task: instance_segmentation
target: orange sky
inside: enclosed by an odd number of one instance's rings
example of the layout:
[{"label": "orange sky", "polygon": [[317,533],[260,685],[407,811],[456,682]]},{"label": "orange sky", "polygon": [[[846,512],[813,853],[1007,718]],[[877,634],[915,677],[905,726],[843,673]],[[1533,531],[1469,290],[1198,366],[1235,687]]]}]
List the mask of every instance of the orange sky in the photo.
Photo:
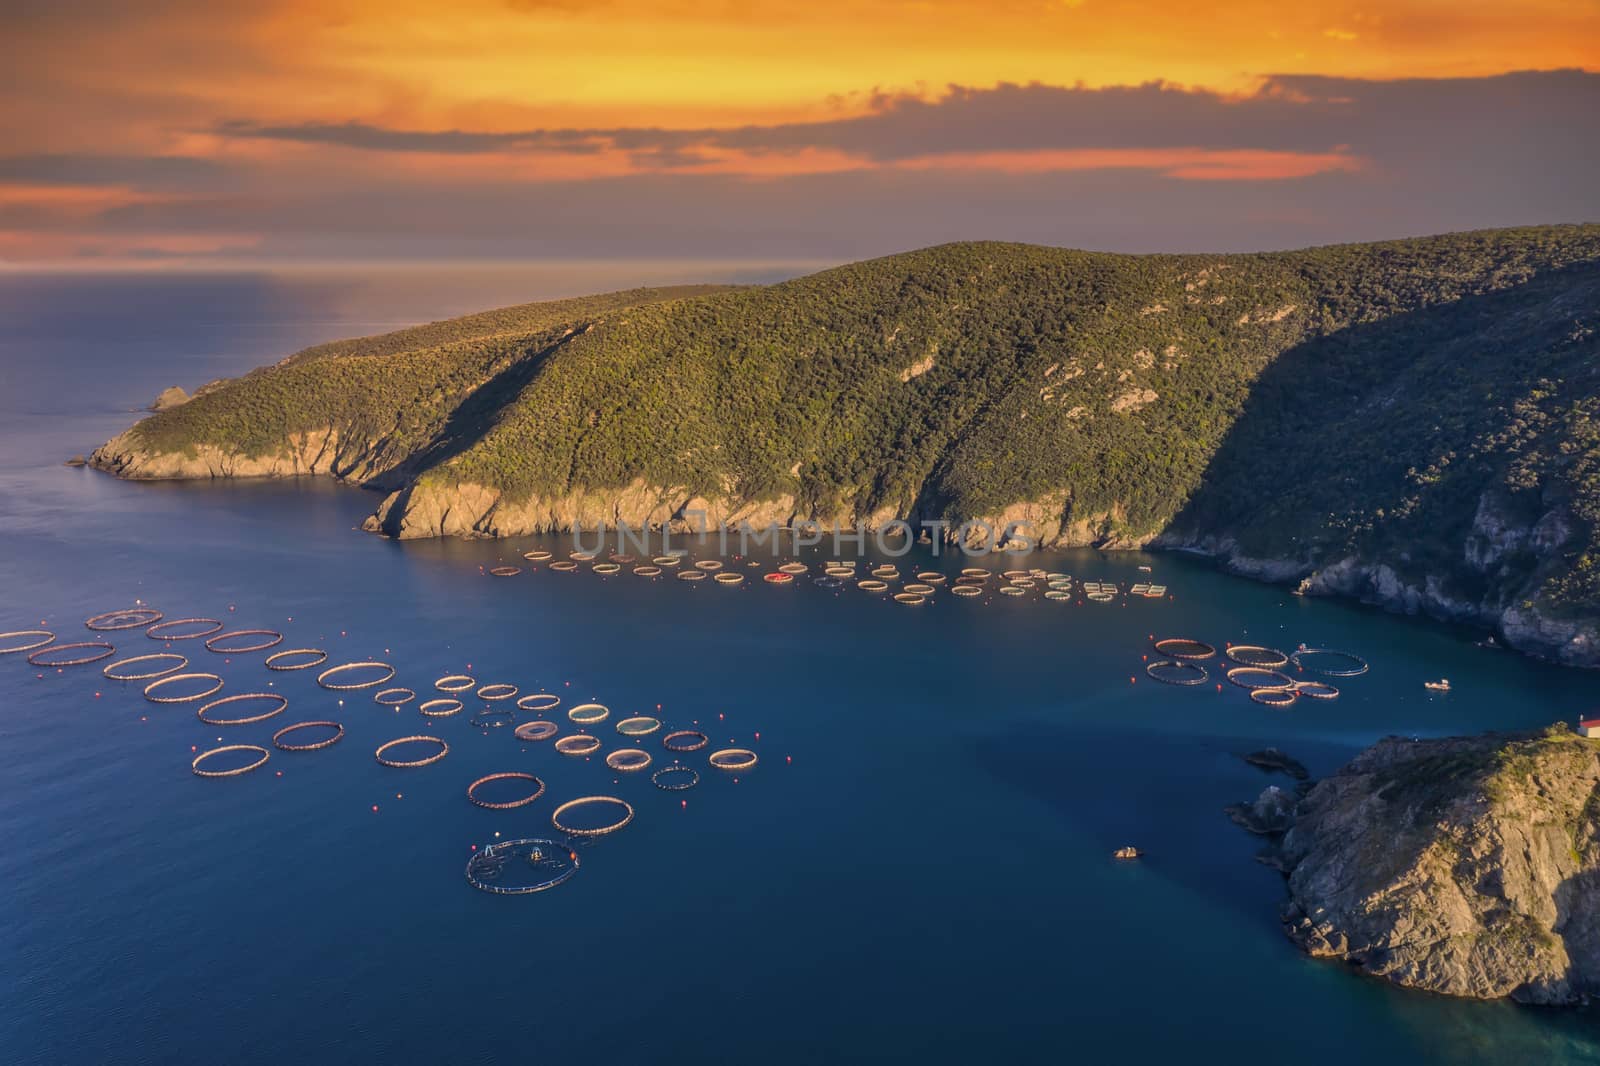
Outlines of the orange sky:
[{"label": "orange sky", "polygon": [[[88,157],[183,158],[227,167],[210,193],[262,190],[271,178],[309,182],[319,165],[453,181],[579,181],[657,170],[652,158],[606,145],[528,155],[518,146],[496,153],[366,152],[292,140],[218,135],[226,122],[272,127],[346,124],[410,132],[697,128],[827,121],[873,113],[883,93],[938,97],[951,85],[1119,86],[1161,81],[1246,97],[1270,74],[1295,73],[1374,79],[1472,77],[1535,69],[1600,68],[1600,3],[1565,0],[1487,3],[1480,0],[1392,0],[1383,4],[1078,0],[896,0],[874,3],[683,0],[517,0],[447,5],[401,0],[336,0],[238,5],[182,0],[150,13],[116,0],[86,2],[0,13],[0,50],[11,75],[0,87],[0,151],[12,158],[84,158],[69,181],[78,192],[52,192],[34,164],[0,171],[0,255],[22,256],[23,210],[63,213],[56,233],[27,237],[26,257],[93,236],[95,205],[150,202],[169,193],[109,171],[97,181]],[[1198,180],[1295,177],[1365,166],[1336,143],[1297,149],[1188,143],[1136,146],[1087,143],[1001,151],[955,147],[875,163],[827,144],[786,150],[721,148],[675,166],[675,174],[736,173],[760,180],[882,165],[902,172],[943,168],[1005,172],[1127,167]],[[140,236],[107,233],[105,247]]]}]

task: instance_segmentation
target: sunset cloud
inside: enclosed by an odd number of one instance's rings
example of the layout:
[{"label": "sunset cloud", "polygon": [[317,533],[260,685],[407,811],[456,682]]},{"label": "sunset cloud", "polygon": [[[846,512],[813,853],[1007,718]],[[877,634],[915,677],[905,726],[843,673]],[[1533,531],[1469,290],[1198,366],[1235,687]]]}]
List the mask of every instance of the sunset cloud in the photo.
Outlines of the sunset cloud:
[{"label": "sunset cloud", "polygon": [[1275,3],[1121,5],[901,0],[878,4],[684,4],[676,0],[498,0],[441,12],[417,1],[336,0],[220,5],[182,0],[150,10],[99,0],[50,5],[26,0],[0,16],[11,76],[0,93],[0,258],[64,258],[142,248],[153,254],[323,256],[567,254],[581,243],[616,255],[859,254],[962,235],[1126,248],[1270,246],[1495,223],[1595,218],[1600,203],[1577,176],[1594,172],[1600,62],[1600,14],[1591,6],[1536,0],[1517,8],[1465,0],[1445,12],[1427,0],[1403,0],[1370,14],[1314,3],[1294,9]]}]

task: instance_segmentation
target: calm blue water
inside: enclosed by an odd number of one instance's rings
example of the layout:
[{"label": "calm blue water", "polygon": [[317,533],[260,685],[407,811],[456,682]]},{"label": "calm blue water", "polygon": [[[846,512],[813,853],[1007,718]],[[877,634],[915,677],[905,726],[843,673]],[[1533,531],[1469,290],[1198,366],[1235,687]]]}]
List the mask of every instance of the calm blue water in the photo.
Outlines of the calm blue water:
[{"label": "calm blue water", "polygon": [[[1586,1016],[1452,1001],[1392,989],[1298,954],[1274,921],[1283,886],[1220,810],[1272,782],[1235,754],[1274,743],[1325,773],[1378,736],[1540,726],[1595,703],[1598,679],[1471,647],[1471,636],[1220,576],[1186,559],[1070,553],[1034,562],[1080,576],[1133,580],[1148,562],[1177,598],[1104,607],[987,598],[909,609],[850,592],[538,572],[498,581],[479,571],[535,543],[390,543],[355,530],[376,499],[325,483],[132,485],[59,464],[122,429],[158,389],[242,371],[308,343],[540,296],[684,277],[662,265],[575,280],[548,272],[124,278],[0,279],[0,630],[46,625],[81,640],[83,617],[142,599],[167,612],[284,630],[286,644],[396,662],[399,683],[421,690],[451,670],[609,704],[615,714],[647,712],[758,749],[762,765],[737,781],[707,772],[697,790],[674,794],[456,718],[433,720],[318,689],[309,674],[268,674],[258,654],[230,658],[175,645],[238,692],[275,684],[291,710],[259,726],[204,727],[187,707],[157,707],[87,666],[56,673],[0,657],[0,970],[0,1059],[12,1062],[460,1062],[1179,1061],[1579,1062],[1600,1059],[1600,1026]],[[1149,633],[1293,646],[1301,640],[1361,650],[1374,666],[1336,701],[1270,711],[1229,690],[1159,687],[1140,674]],[[634,824],[584,850],[577,877],[542,896],[502,898],[473,891],[461,877],[472,843],[547,833],[555,801],[609,791],[637,806]],[[342,720],[344,742],[309,755],[275,752],[265,771],[216,782],[189,774],[193,751],[224,741],[264,743],[278,725],[311,717]],[[538,774],[550,788],[532,807],[497,813],[469,805],[463,790],[478,775],[517,768]],[[370,755],[386,738],[433,731],[453,746],[445,761],[418,771],[385,770]],[[158,650],[136,630],[111,638],[127,654]],[[1444,674],[1457,684],[1450,697],[1430,699],[1419,683]],[[1148,856],[1116,864],[1108,852],[1131,841]]]}]

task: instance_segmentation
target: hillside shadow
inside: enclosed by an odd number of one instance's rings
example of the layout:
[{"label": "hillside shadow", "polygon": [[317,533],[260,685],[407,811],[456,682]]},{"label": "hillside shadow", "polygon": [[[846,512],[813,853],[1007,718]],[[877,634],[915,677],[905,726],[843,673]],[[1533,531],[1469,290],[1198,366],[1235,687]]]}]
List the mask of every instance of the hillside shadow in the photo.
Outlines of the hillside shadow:
[{"label": "hillside shadow", "polygon": [[[1507,428],[1510,407],[1543,378],[1566,390],[1596,391],[1595,338],[1574,333],[1574,319],[1600,305],[1600,264],[1588,263],[1555,270],[1514,287],[1355,325],[1303,341],[1285,351],[1262,371],[1191,495],[1166,530],[1175,539],[1222,533],[1238,537],[1246,551],[1301,554],[1311,542],[1371,538],[1383,528],[1339,527],[1347,515],[1376,516],[1391,540],[1400,540],[1403,526],[1425,541],[1447,546],[1458,555],[1482,492],[1510,459],[1489,449],[1473,457],[1458,453],[1460,446],[1488,432]],[[1507,507],[1537,506],[1537,500],[1507,500]],[[1454,452],[1454,461],[1438,467],[1440,458]]]},{"label": "hillside shadow", "polygon": [[401,488],[407,492],[416,475],[424,470],[444,464],[475,446],[492,430],[502,412],[516,401],[541,370],[550,357],[574,340],[585,335],[591,324],[585,324],[540,347],[531,347],[522,356],[474,390],[450,414],[443,425],[428,442],[409,456],[384,478],[377,488]]}]

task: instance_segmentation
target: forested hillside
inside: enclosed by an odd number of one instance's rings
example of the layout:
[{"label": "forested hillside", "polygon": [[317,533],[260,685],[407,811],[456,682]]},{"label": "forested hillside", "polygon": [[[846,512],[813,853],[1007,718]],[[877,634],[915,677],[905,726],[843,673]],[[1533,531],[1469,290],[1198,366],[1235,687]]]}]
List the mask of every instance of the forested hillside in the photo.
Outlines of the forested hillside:
[{"label": "forested hillside", "polygon": [[132,478],[328,472],[389,491],[373,525],[395,535],[514,534],[602,520],[668,521],[690,502],[720,519],[1026,518],[1050,542],[1198,546],[1262,576],[1308,579],[1307,587],[1495,624],[1514,639],[1588,662],[1600,597],[1594,562],[1597,510],[1594,361],[1600,304],[1600,226],[1526,228],[1258,255],[1124,256],[995,243],[954,244],[847,266],[777,285],[739,289],[643,291],[517,308],[310,350],[150,417],[96,454],[96,464]]}]

